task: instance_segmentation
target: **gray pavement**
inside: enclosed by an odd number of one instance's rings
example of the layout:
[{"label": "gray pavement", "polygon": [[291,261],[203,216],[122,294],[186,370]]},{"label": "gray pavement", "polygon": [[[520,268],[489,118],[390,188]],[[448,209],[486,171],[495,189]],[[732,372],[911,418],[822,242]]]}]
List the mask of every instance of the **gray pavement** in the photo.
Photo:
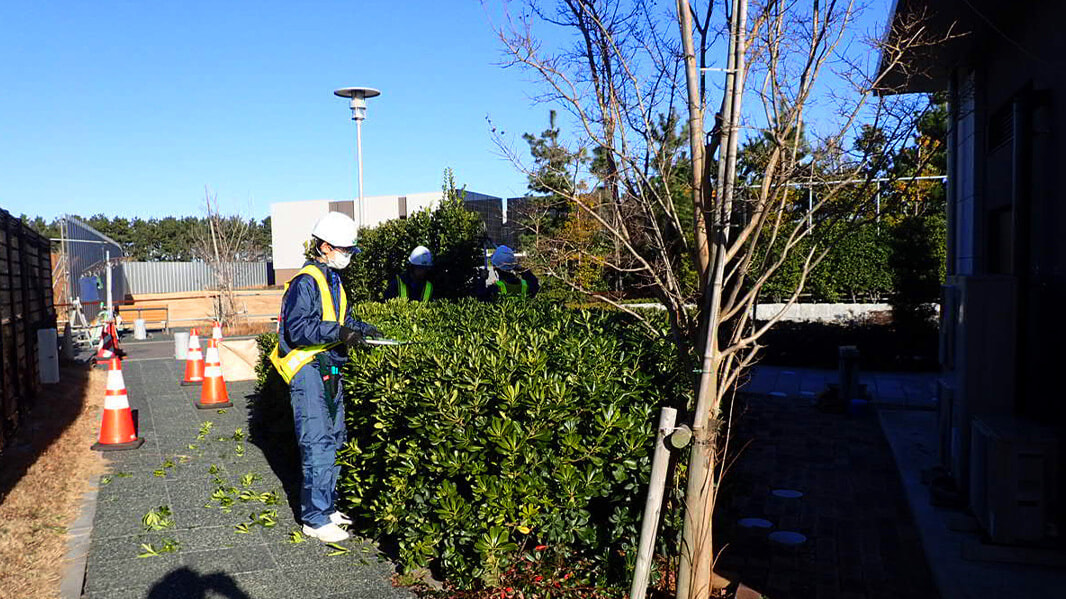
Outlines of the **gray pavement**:
[{"label": "gray pavement", "polygon": [[[928,410],[936,409],[936,373],[860,372],[859,382],[866,387],[872,403],[876,406]],[[742,388],[743,392],[753,394],[812,399],[830,383],[838,382],[838,371],[772,366],[757,366],[752,369],[749,380]]]},{"label": "gray pavement", "polygon": [[[750,582],[778,587],[771,597],[863,597],[898,596],[930,597],[937,593],[944,599],[1028,599],[1038,597],[1066,597],[1066,554],[1056,551],[984,544],[972,518],[961,511],[932,506],[922,473],[937,465],[936,411],[936,373],[869,372],[860,374],[860,382],[866,385],[875,413],[848,416],[820,414],[810,405],[817,394],[839,378],[836,371],[757,365],[742,390],[751,399],[742,426],[751,445],[736,465],[741,481],[753,471],[757,481],[772,481],[808,492],[804,498],[786,506],[776,506],[761,487],[757,493],[735,492],[724,510],[729,516],[767,516],[776,524],[788,524],[811,537],[803,549],[789,553],[753,542],[749,531],[734,532],[734,549],[725,551],[722,566],[733,568]],[[870,417],[875,415],[887,445],[882,442]],[[889,479],[889,470],[897,470],[900,483]],[[923,554],[927,564],[915,563],[912,557]],[[726,530],[734,523],[726,517]]]},{"label": "gray pavement", "polygon": [[[394,566],[380,557],[373,544],[359,539],[344,542],[347,553],[329,556],[336,550],[311,538],[295,544],[289,535],[300,528],[292,511],[300,478],[293,440],[257,430],[249,420],[249,403],[253,390],[253,381],[227,383],[233,407],[223,411],[196,409],[199,387],[180,387],[184,363],[173,360],[173,346],[162,343],[123,344],[130,355],[124,363],[124,377],[139,433],[147,442],[137,450],[109,452],[110,471],[99,483],[82,597],[90,599],[179,598],[269,599],[295,597],[400,598],[414,595],[391,585]],[[149,512],[159,512],[162,505],[170,510],[171,526],[147,532],[142,521]],[[222,486],[234,504],[224,511],[215,492]],[[266,513],[277,523],[269,528],[251,519]]]},{"label": "gray pavement", "polygon": [[[781,372],[760,367],[753,374],[751,384],[760,385],[758,393],[744,393],[735,406],[737,421],[729,441],[735,457],[723,479],[715,517],[715,542],[721,548],[716,565],[721,574],[773,599],[885,599],[906,597],[934,599],[938,594],[924,556],[916,524],[909,513],[890,450],[879,431],[873,409],[844,414],[826,413],[812,405],[821,374],[800,370]],[[810,397],[800,394],[804,389],[813,392]]]},{"label": "gray pavement", "polygon": [[944,599],[1025,599],[1045,597],[1066,597],[1066,554],[1056,551],[996,546],[982,543],[979,532],[965,525],[969,519],[962,512],[933,506],[930,501],[929,487],[922,483],[922,471],[937,466],[936,413],[886,410],[879,413],[881,425],[895,458],[908,501],[932,567],[933,576]]}]

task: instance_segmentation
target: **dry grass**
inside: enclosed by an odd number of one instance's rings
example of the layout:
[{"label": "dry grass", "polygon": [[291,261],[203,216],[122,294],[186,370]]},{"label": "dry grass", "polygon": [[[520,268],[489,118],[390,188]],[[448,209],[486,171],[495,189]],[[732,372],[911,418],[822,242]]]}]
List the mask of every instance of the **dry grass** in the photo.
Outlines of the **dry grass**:
[{"label": "dry grass", "polygon": [[268,332],[272,333],[277,331],[277,324],[274,322],[257,322],[243,321],[224,327],[224,336],[230,337],[235,336],[257,335]]},{"label": "dry grass", "polygon": [[67,531],[79,514],[83,495],[89,488],[90,480],[105,471],[105,461],[100,454],[89,449],[96,437],[103,400],[106,372],[91,372],[74,367],[62,369],[62,383],[45,387],[34,401],[35,409],[21,421],[19,431],[0,458],[0,596],[30,599],[58,597],[67,546]]}]

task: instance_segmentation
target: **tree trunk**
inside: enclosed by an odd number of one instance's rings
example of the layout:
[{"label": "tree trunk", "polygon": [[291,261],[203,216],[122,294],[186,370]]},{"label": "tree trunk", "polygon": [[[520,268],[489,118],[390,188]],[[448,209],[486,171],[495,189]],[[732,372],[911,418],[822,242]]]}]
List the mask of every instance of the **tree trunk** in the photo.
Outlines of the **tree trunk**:
[{"label": "tree trunk", "polygon": [[706,159],[703,140],[704,127],[703,104],[700,92],[700,77],[695,53],[692,33],[691,12],[688,0],[677,0],[677,9],[685,59],[688,99],[690,150],[692,161],[692,197],[694,205],[695,264],[701,285],[706,281],[710,260],[709,244],[706,219],[707,209],[705,194],[704,164]]},{"label": "tree trunk", "polygon": [[[732,202],[736,172],[737,137],[744,77],[744,62],[747,0],[733,0],[730,15],[730,38],[722,116],[723,121],[721,153],[715,199],[707,213],[713,215],[708,236],[711,263],[705,276],[703,353],[693,421],[694,443],[691,452],[686,493],[685,516],[677,592],[678,599],[704,599],[710,596],[714,553],[712,530],[712,517],[717,484],[715,464],[723,366],[718,341],[725,270],[725,257],[729,239],[729,226],[732,220]],[[684,30],[685,17],[681,16],[682,38],[691,41],[691,30]],[[686,71],[690,90],[694,89],[693,68]],[[687,12],[687,1],[679,0],[678,10]],[[693,144],[702,147],[702,140],[693,138]]]}]

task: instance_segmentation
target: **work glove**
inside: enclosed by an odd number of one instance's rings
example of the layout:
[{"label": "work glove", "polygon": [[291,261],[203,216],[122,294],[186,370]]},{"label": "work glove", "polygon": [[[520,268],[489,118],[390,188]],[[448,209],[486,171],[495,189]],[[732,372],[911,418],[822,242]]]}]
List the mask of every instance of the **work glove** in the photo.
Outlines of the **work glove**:
[{"label": "work glove", "polygon": [[341,342],[350,347],[353,347],[362,344],[364,339],[364,335],[361,331],[349,328],[345,326],[339,326],[339,337]]},{"label": "work glove", "polygon": [[355,327],[365,338],[385,338],[382,332],[374,326],[365,322],[356,322]]}]

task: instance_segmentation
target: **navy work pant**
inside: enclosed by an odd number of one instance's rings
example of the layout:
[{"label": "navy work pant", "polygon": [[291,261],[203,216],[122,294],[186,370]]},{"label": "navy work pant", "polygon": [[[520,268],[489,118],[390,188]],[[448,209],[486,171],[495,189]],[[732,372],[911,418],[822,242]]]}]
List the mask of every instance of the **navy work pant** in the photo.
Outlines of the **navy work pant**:
[{"label": "navy work pant", "polygon": [[301,456],[303,477],[300,500],[301,508],[300,518],[304,524],[317,528],[330,523],[329,514],[335,511],[336,487],[340,467],[336,462],[336,454],[346,441],[346,433],[344,417],[343,392],[339,385],[336,398],[337,409],[335,416],[331,418],[324,396],[323,382],[318,369],[312,362],[300,369],[291,381],[290,394],[295,423],[295,429]]}]

